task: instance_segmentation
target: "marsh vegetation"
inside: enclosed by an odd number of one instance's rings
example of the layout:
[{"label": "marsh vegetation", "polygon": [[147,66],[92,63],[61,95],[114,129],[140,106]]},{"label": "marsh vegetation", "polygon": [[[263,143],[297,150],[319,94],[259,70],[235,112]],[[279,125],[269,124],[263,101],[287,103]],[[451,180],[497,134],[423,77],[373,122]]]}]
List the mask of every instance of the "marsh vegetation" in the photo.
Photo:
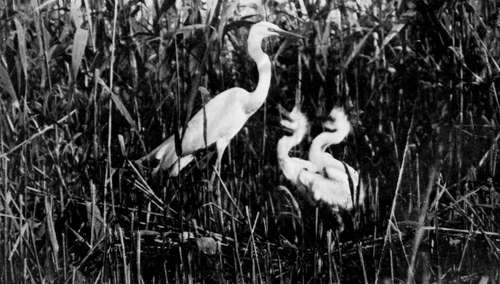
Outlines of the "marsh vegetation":
[{"label": "marsh vegetation", "polygon": [[[499,26],[497,1],[448,0],[312,1],[308,0],[250,1],[185,1],[0,0],[0,283],[53,283],[280,282],[406,283],[495,283],[500,281],[499,96]],[[273,76],[267,101],[250,119],[229,145],[214,184],[210,184],[215,158],[213,148],[196,153],[195,162],[174,179],[152,175],[152,168],[133,163],[182,127],[197,110],[213,96],[235,85],[251,91],[257,83],[257,68],[246,52],[246,39],[250,25],[263,19],[305,37],[297,41],[270,38],[262,46],[272,59]],[[339,234],[333,217],[323,205],[309,202],[281,175],[276,154],[277,140],[285,134],[280,125],[279,104],[290,111],[298,98],[312,126],[309,134],[292,155],[305,158],[311,139],[321,132],[321,120],[335,106],[345,106],[354,130],[345,142],[330,149],[332,153],[359,170],[367,195],[364,207],[344,215],[345,230]]]}]

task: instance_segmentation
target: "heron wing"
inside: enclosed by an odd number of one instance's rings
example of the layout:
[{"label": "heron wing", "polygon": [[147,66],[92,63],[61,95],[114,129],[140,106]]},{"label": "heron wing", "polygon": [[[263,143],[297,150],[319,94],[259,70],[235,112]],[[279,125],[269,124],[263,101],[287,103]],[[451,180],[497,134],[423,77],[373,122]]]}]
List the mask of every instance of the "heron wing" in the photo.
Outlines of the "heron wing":
[{"label": "heron wing", "polygon": [[335,181],[343,183],[348,184],[349,180],[347,179],[349,178],[348,175],[345,170],[336,168],[334,167],[327,167],[323,168],[323,173],[325,177],[331,180],[335,180]]},{"label": "heron wing", "polygon": [[296,163],[297,167],[301,168],[299,169],[304,169],[311,172],[317,172],[318,170],[317,166],[311,162],[310,161],[295,157],[293,157],[291,158],[294,163]]},{"label": "heron wing", "polygon": [[312,192],[314,199],[318,201],[323,201],[332,206],[342,208],[348,210],[352,209],[352,202],[350,193],[349,188],[346,188],[344,184],[335,180],[331,180],[326,178],[319,174],[304,170],[299,173],[299,181]]},{"label": "heron wing", "polygon": [[324,175],[330,179],[337,180],[349,184],[349,177],[352,181],[355,188],[356,188],[359,182],[359,175],[357,171],[346,163],[342,163],[341,162],[342,166],[341,168],[337,167],[333,167],[328,165],[324,167]]},{"label": "heron wing", "polygon": [[300,184],[299,177],[300,172],[306,170],[306,171],[315,172],[317,167],[309,161],[294,157],[287,157],[279,159],[280,167],[283,174],[286,178],[294,184],[296,185]]},{"label": "heron wing", "polygon": [[[147,155],[137,161],[141,162],[152,157],[160,161],[154,172],[156,172],[160,169],[166,169],[170,168],[175,164],[177,169],[172,169],[170,176],[176,176],[180,170],[192,161],[193,157],[189,155],[195,151],[210,145],[222,138],[230,138],[235,135],[244,124],[248,118],[244,114],[242,106],[248,95],[246,90],[239,88],[231,88],[218,95],[212,99],[192,117],[188,124],[182,140],[182,154],[179,158],[176,152],[174,135],[171,136]],[[206,144],[205,142],[204,131],[205,119],[207,128],[206,133]]]},{"label": "heron wing", "polygon": [[183,155],[187,155],[212,144],[221,139],[231,139],[245,124],[249,117],[244,110],[244,104],[248,97],[248,92],[240,88],[231,88],[221,93],[212,99],[189,120],[186,130],[182,139],[182,151]]}]

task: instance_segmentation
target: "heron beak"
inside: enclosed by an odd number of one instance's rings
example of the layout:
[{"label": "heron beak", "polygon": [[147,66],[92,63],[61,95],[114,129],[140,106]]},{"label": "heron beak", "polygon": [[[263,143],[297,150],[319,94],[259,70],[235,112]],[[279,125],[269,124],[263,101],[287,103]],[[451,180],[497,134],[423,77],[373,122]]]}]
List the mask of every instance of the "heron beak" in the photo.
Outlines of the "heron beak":
[{"label": "heron beak", "polygon": [[301,35],[294,33],[290,32],[280,29],[274,29],[272,30],[282,36],[287,37],[292,37],[301,39],[305,39],[305,37]]},{"label": "heron beak", "polygon": [[286,131],[293,132],[297,129],[297,122],[288,120],[281,120],[280,123],[281,125]]},{"label": "heron beak", "polygon": [[288,119],[290,119],[290,112],[289,112],[280,104],[278,104],[278,110],[281,115]]},{"label": "heron beak", "polygon": [[285,126],[281,125],[283,126],[282,128],[285,133],[292,134],[294,133],[294,130]]}]

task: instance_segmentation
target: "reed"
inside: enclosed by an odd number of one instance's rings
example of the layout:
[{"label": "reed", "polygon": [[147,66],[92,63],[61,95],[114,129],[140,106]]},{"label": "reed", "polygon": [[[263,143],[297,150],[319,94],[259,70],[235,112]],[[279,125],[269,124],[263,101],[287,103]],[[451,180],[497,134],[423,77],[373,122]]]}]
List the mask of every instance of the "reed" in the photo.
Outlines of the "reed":
[{"label": "reed", "polygon": [[[258,71],[246,53],[247,20],[263,20],[259,16],[243,17],[255,6],[223,1],[192,1],[0,0],[0,283],[47,283],[290,282],[400,283],[459,282],[495,283],[500,281],[499,179],[498,160],[500,105],[497,91],[500,55],[496,1],[449,0],[443,1],[359,1],[330,1],[268,2],[256,8],[266,19],[307,37],[300,42],[270,40],[264,46],[273,56],[273,80],[268,100],[231,142],[216,179],[218,186],[209,185],[215,159],[213,149],[197,153],[196,162],[177,178],[153,177],[150,169],[132,163],[181,128],[206,100],[233,85],[253,89]],[[321,132],[321,118],[335,105],[346,106],[355,132],[346,142],[331,149],[334,155],[359,169],[367,191],[365,210],[344,215],[346,229],[339,234],[323,205],[312,204],[281,176],[275,151],[280,136],[278,104],[291,110],[297,93],[303,99],[302,106],[312,124],[310,139]],[[302,143],[292,155],[306,158],[309,143]]]}]

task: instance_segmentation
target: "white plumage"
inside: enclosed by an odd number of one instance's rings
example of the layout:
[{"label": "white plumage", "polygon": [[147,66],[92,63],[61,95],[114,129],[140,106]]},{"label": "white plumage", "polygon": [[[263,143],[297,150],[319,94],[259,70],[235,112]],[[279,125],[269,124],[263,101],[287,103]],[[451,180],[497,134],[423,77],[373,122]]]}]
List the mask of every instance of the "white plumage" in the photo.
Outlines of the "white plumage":
[{"label": "white plumage", "polygon": [[[324,200],[332,204],[343,204],[342,208],[350,209],[354,206],[351,196],[351,191],[350,180],[352,183],[352,192],[356,198],[359,181],[359,173],[348,164],[336,159],[330,154],[325,151],[329,146],[341,143],[348,135],[351,130],[351,125],[347,118],[346,114],[342,108],[334,108],[329,115],[329,120],[322,124],[328,131],[323,132],[314,138],[309,149],[309,160],[332,182],[336,183],[336,191],[329,191],[325,189],[324,181],[314,181],[308,178],[309,186],[314,187],[316,194]],[[364,190],[360,190],[358,203],[362,203],[365,196]]]},{"label": "white plumage", "polygon": [[[273,24],[266,22],[259,22],[251,27],[248,38],[248,52],[251,58],[256,62],[259,74],[258,85],[252,93],[237,87],[226,90],[213,98],[200,110],[194,115],[188,123],[181,142],[181,149],[176,151],[175,140],[173,135],[147,155],[138,161],[153,158],[159,161],[158,165],[153,172],[170,169],[169,176],[177,176],[181,170],[193,160],[193,153],[215,143],[217,150],[216,168],[220,170],[221,159],[228,144],[244,125],[250,116],[254,114],[266,100],[271,80],[271,62],[269,58],[263,51],[261,46],[263,39],[271,36],[288,35],[299,36],[285,31]],[[180,158],[176,153],[181,152]],[[204,124],[206,120],[206,130]]]},{"label": "white plumage", "polygon": [[308,172],[314,173],[317,171],[317,167],[309,161],[295,157],[290,157],[289,153],[292,148],[301,143],[308,130],[308,122],[306,117],[300,111],[298,107],[295,107],[288,115],[288,120],[283,120],[280,122],[282,126],[288,130],[292,131],[292,135],[288,136],[284,136],[278,141],[277,148],[277,152],[279,165],[284,176],[296,186],[304,185],[299,181],[299,175],[301,171],[305,170]]},{"label": "white plumage", "polygon": [[[284,136],[278,142],[277,151],[279,164],[284,176],[300,190],[306,189],[306,194],[311,194],[314,200],[324,202],[336,209],[341,208],[347,210],[354,208],[349,183],[349,177],[344,167],[344,163],[340,162],[324,151],[328,145],[339,143],[349,134],[350,125],[342,110],[343,120],[337,119],[330,125],[335,132],[323,132],[315,138],[311,147],[313,151],[321,151],[313,153],[313,160],[309,161],[295,157],[289,157],[290,150],[301,142],[308,130],[308,122],[306,118],[296,106],[288,116],[289,121],[285,120],[281,121],[282,126],[293,132],[291,136]],[[354,177],[352,177],[353,182],[357,188],[358,178],[358,173],[348,165],[346,165]],[[364,192],[359,199],[360,201],[364,199]],[[337,118],[337,112],[335,115],[333,119]]]}]

